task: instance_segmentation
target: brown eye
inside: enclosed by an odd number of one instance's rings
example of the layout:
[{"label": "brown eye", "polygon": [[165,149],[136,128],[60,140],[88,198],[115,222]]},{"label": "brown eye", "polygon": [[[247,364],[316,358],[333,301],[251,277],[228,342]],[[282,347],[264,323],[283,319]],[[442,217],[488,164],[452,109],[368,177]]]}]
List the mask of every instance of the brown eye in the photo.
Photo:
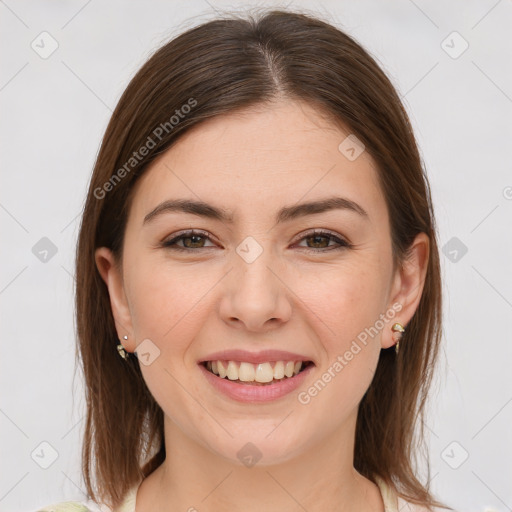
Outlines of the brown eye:
[{"label": "brown eye", "polygon": [[[163,247],[175,250],[180,250],[184,251],[197,249],[208,248],[213,246],[205,246],[206,241],[211,241],[210,237],[206,234],[202,232],[192,231],[186,231],[171,239],[162,243]],[[183,242],[182,246],[178,245],[178,242]]]},{"label": "brown eye", "polygon": [[328,247],[332,237],[328,237],[324,235],[313,235],[306,238],[304,239],[311,242],[316,245],[312,248],[318,249],[319,248],[324,248]]},{"label": "brown eye", "polygon": [[[310,233],[309,233],[302,237],[301,241],[306,241],[307,245],[305,248],[313,251],[332,250],[352,247],[349,243],[330,232],[326,231],[315,231]],[[337,245],[331,246],[329,245],[333,240]]]},{"label": "brown eye", "polygon": [[[183,242],[184,246],[188,248],[194,248],[203,247],[205,239],[202,236],[198,235],[193,235],[189,237],[180,237]],[[198,245],[195,244],[200,244]]]},{"label": "brown eye", "polygon": [[[314,252],[322,252],[339,249],[349,248],[353,246],[345,240],[328,231],[314,231],[303,236],[300,241],[306,241],[307,246],[298,246]],[[179,234],[170,240],[163,242],[162,246],[173,250],[186,251],[193,251],[197,249],[207,249],[213,247],[213,245],[209,246],[205,245],[205,243],[212,240],[205,232],[187,231]],[[333,242],[338,245],[329,245]]]}]

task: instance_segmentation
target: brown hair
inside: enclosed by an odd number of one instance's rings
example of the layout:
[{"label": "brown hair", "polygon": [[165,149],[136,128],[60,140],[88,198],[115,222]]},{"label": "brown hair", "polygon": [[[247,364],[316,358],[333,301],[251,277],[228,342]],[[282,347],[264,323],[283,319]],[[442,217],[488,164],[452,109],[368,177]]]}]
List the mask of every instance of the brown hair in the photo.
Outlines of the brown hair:
[{"label": "brown hair", "polygon": [[121,359],[116,349],[118,341],[107,289],[95,265],[95,249],[106,245],[121,262],[123,239],[134,184],[156,157],[168,149],[180,136],[206,119],[259,104],[264,105],[279,97],[305,101],[356,134],[377,163],[380,183],[389,212],[394,264],[400,265],[416,235],[422,231],[430,237],[430,250],[426,280],[419,305],[403,336],[398,357],[392,349],[382,350],[373,381],[360,403],[356,430],[354,467],[372,482],[379,476],[412,503],[441,506],[415,475],[417,450],[424,445],[423,416],[441,339],[442,299],[439,258],[430,192],[410,123],[395,89],[373,58],[355,41],[340,30],[310,14],[273,10],[256,17],[233,15],[207,22],[186,31],[157,50],[135,75],[121,97],[106,130],[92,176],[82,218],[76,256],[76,313],[79,355],[84,371],[87,413],[81,467],[89,496],[116,507],[127,491],[164,461],[163,413],[146,386],[136,358]]}]

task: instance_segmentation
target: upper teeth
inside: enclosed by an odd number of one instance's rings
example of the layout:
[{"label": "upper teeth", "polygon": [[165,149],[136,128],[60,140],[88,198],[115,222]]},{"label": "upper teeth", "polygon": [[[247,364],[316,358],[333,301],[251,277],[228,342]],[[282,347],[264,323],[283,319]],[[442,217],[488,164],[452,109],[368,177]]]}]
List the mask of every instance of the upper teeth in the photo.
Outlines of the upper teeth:
[{"label": "upper teeth", "polygon": [[230,380],[238,380],[246,382],[254,381],[263,383],[270,382],[274,379],[280,379],[298,374],[302,367],[303,361],[292,361],[276,361],[273,369],[272,363],[268,362],[256,364],[246,362],[226,361],[208,361],[206,364],[207,369],[218,375],[222,378],[226,377]]}]

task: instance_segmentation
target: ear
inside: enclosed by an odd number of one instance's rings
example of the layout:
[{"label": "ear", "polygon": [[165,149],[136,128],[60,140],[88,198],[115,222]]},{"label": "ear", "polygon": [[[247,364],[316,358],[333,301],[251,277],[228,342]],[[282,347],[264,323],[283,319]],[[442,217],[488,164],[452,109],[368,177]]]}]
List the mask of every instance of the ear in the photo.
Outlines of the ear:
[{"label": "ear", "polygon": [[[111,250],[105,247],[100,247],[95,252],[95,261],[99,272],[108,289],[109,293],[112,312],[120,341],[128,352],[133,352],[135,349],[131,315],[123,284],[122,272]],[[128,340],[122,339],[126,335],[128,336]]]},{"label": "ear", "polygon": [[396,313],[391,325],[386,327],[381,338],[381,342],[382,348],[389,348],[395,344],[392,337],[393,333],[390,326],[397,322],[401,323],[405,328],[410,321],[418,307],[423,291],[428,264],[429,257],[430,241],[428,235],[422,232],[417,235],[408,252],[408,256],[401,266],[395,272],[388,308],[398,310],[397,306],[392,308],[393,304],[401,304],[401,309]]}]

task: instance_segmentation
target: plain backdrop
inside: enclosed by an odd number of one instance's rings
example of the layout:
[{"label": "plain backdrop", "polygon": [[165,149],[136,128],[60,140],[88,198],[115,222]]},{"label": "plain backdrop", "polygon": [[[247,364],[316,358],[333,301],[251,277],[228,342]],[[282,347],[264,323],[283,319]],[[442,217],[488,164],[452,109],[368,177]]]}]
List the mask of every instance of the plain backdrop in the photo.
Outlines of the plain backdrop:
[{"label": "plain backdrop", "polygon": [[[120,0],[26,1],[0,1],[0,107],[1,181],[0,196],[1,250],[0,271],[1,349],[0,458],[1,462],[0,511],[29,511],[43,505],[67,499],[84,499],[79,460],[84,409],[81,376],[75,377],[75,345],[73,311],[74,248],[85,192],[101,139],[114,106],[131,77],[156,47],[185,29],[216,16],[215,11],[270,5],[284,7],[286,3],[226,2],[218,0],[124,2]],[[512,167],[510,157],[512,141],[512,4],[511,0],[451,1],[400,0],[330,1],[319,2],[293,1],[287,5],[319,13],[353,36],[377,58],[398,89],[412,120],[430,180],[438,226],[444,285],[444,320],[443,351],[428,421],[432,487],[437,496],[459,511],[512,511],[512,336]]]}]

